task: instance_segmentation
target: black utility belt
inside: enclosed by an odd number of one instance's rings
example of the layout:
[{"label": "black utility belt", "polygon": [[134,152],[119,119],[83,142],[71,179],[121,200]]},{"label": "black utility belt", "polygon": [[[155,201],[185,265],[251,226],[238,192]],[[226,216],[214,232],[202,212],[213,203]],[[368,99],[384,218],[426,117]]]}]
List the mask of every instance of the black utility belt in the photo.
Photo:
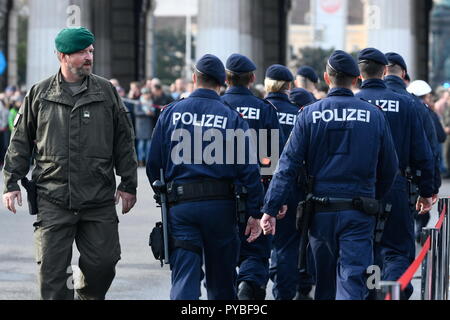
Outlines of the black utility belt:
[{"label": "black utility belt", "polygon": [[360,211],[373,216],[377,215],[380,209],[380,202],[375,199],[363,197],[352,198],[354,199],[338,198],[320,198],[320,201],[314,201],[314,197],[313,199],[315,212],[334,212],[348,210],[355,210]]},{"label": "black utility belt", "polygon": [[167,194],[169,205],[178,204],[184,202],[186,202],[216,200],[230,200],[235,199],[234,185],[228,181],[222,181],[210,179],[203,180],[180,184],[171,182],[167,184]]}]

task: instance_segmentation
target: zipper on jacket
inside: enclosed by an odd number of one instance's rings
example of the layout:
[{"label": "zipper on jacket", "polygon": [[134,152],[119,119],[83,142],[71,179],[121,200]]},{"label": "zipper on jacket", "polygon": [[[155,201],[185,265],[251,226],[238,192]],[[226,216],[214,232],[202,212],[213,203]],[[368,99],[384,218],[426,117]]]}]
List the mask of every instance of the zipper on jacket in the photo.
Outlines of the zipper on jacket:
[{"label": "zipper on jacket", "polygon": [[72,208],[72,202],[71,183],[71,165],[70,163],[71,155],[70,151],[71,147],[70,143],[71,137],[71,127],[70,125],[71,121],[72,109],[69,113],[68,122],[69,131],[68,138],[68,179],[69,199],[69,210],[73,209]]}]

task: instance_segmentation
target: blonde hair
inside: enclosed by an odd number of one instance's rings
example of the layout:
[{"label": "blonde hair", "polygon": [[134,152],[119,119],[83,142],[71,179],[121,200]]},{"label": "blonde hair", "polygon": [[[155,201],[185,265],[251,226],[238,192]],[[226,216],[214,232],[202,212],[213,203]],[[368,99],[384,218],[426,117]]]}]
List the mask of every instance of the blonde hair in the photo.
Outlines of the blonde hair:
[{"label": "blonde hair", "polygon": [[279,92],[284,90],[288,90],[289,83],[288,81],[276,80],[269,78],[265,78],[264,83],[266,93],[275,92]]}]

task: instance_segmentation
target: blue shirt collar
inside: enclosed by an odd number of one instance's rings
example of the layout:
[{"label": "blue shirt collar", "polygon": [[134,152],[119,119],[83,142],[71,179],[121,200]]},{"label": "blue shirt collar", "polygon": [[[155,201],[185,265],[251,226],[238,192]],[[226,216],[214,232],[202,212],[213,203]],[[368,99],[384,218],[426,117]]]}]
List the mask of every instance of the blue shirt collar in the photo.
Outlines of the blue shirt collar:
[{"label": "blue shirt collar", "polygon": [[272,92],[267,94],[266,98],[273,98],[278,99],[285,100],[289,102],[290,102],[288,95],[284,93],[280,92]]},{"label": "blue shirt collar", "polygon": [[199,88],[195,90],[188,96],[191,97],[196,97],[213,99],[221,101],[220,100],[220,96],[215,91],[210,89]]},{"label": "blue shirt collar", "polygon": [[247,87],[241,86],[232,86],[227,89],[226,94],[238,94],[249,95],[253,95],[253,94]]},{"label": "blue shirt collar", "polygon": [[331,89],[330,89],[327,96],[329,97],[332,96],[354,96],[353,92],[351,90],[344,88],[333,88]]},{"label": "blue shirt collar", "polygon": [[399,77],[394,75],[389,75],[384,78],[385,83],[387,83],[390,85],[392,85],[398,88],[406,89],[406,85],[403,80]]},{"label": "blue shirt collar", "polygon": [[381,88],[386,89],[387,87],[383,80],[379,79],[367,79],[362,82],[361,87],[362,89],[367,88]]}]

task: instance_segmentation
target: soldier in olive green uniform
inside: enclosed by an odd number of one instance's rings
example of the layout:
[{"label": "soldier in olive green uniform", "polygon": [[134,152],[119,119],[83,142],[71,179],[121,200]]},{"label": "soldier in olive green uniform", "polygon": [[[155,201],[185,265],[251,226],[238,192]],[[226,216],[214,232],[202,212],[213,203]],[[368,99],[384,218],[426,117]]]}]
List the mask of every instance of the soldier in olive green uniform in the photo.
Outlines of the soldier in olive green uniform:
[{"label": "soldier in olive green uniform", "polygon": [[[92,74],[94,36],[86,28],[63,29],[55,39],[58,58],[60,62],[60,71],[55,75],[33,86],[26,97],[15,120],[15,128],[5,160],[4,175],[5,182],[3,199],[6,207],[15,214],[15,199],[21,206],[22,198],[18,181],[28,174],[32,153],[35,159],[35,166],[31,177],[37,186],[38,202],[38,215],[35,224],[36,256],[39,269],[39,284],[42,299],[74,299],[70,267],[74,239],[80,253],[79,266],[82,273],[81,287],[76,290],[78,299],[104,299],[115,275],[115,266],[120,258],[120,247],[118,233],[118,220],[115,205],[122,198],[122,212],[127,213],[136,203],[137,169],[133,130],[125,109],[115,89],[107,80]],[[116,189],[114,169],[122,181]]]}]

